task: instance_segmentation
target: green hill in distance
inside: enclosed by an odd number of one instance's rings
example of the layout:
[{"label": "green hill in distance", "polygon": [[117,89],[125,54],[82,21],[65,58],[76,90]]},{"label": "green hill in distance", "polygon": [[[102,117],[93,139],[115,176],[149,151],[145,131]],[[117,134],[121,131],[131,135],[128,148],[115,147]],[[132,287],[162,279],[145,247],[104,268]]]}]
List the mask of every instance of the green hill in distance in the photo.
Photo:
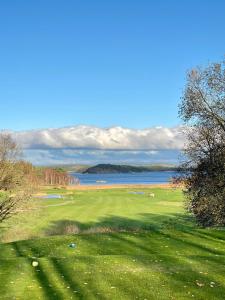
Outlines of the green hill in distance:
[{"label": "green hill in distance", "polygon": [[124,165],[104,164],[99,164],[88,168],[81,173],[87,174],[86,173],[90,174],[94,174],[113,173],[137,173],[141,172],[158,171],[173,171],[177,170],[177,167],[176,166],[164,165],[158,165],[142,166]]},{"label": "green hill in distance", "polygon": [[[102,173],[128,173],[156,171],[176,171],[178,167],[174,164],[135,164],[131,165],[125,164],[111,164],[105,163],[107,164],[98,164],[94,165],[88,164],[68,164],[52,165],[49,167],[54,168],[58,168],[67,172],[81,173],[85,174],[86,173],[91,173],[95,174]],[[45,167],[43,166],[41,167],[36,167],[39,168]]]}]

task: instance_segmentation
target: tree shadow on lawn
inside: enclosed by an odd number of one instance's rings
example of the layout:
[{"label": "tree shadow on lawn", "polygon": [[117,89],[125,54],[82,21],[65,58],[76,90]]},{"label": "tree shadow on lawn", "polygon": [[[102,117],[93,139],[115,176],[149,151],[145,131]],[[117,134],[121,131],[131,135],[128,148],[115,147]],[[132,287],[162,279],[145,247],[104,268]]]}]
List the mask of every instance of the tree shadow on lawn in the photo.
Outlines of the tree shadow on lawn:
[{"label": "tree shadow on lawn", "polygon": [[[112,298],[105,297],[101,288],[99,290],[98,283],[103,283],[106,279],[102,273],[98,272],[94,273],[87,279],[84,274],[90,272],[85,272],[85,269],[96,264],[95,257],[89,256],[81,256],[72,260],[64,258],[52,257],[43,257],[39,259],[36,259],[39,263],[37,268],[33,268],[31,265],[32,259],[24,254],[28,252],[32,255],[36,255],[40,250],[38,246],[35,247],[33,243],[31,247],[29,241],[26,241],[26,243],[14,242],[12,244],[17,255],[26,259],[28,264],[31,266],[31,271],[42,289],[44,295],[44,299],[52,300],[55,299],[59,300],[70,299],[110,299]],[[124,290],[124,295],[128,296],[128,299],[132,299],[132,293],[127,290]],[[121,287],[121,291],[126,288],[126,283]],[[58,278],[58,284],[56,285],[54,276]],[[86,280],[88,282],[88,286],[84,285]],[[26,299],[26,294],[21,295]],[[120,299],[127,299],[126,296]]]},{"label": "tree shadow on lawn", "polygon": [[62,294],[61,294],[60,290],[53,285],[50,279],[50,274],[46,273],[43,266],[39,260],[38,267],[33,269],[32,265],[32,261],[37,260],[32,258],[25,255],[24,256],[24,251],[28,250],[32,253],[37,251],[32,251],[35,249],[31,249],[28,245],[24,247],[22,246],[21,248],[21,243],[14,242],[12,245],[16,252],[18,256],[21,256],[26,258],[27,262],[31,267],[31,273],[33,273],[38,282],[41,287],[46,299],[57,299],[62,300],[64,299]]},{"label": "tree shadow on lawn", "polygon": [[[202,229],[197,227],[187,215],[177,214],[168,216],[145,213],[139,216],[139,220],[115,216],[108,216],[100,219],[96,222],[82,223],[71,220],[60,220],[52,223],[48,232],[52,232],[64,234],[63,227],[69,225],[79,228],[79,234],[74,234],[62,237],[58,236],[48,239],[22,241],[9,244],[16,250],[17,256],[24,257],[31,266],[31,256],[40,256],[38,269],[32,268],[36,278],[42,287],[46,299],[65,299],[65,295],[77,299],[116,299],[105,295],[103,290],[97,284],[97,280],[106,286],[110,283],[119,288],[124,299],[133,299],[133,296],[144,297],[150,296],[155,300],[154,288],[161,293],[160,299],[168,299],[170,295],[176,299],[187,299],[193,295],[198,299],[224,299],[225,289],[225,273],[224,260],[225,250],[224,245],[225,237],[222,231]],[[85,276],[85,270],[90,270],[90,264],[96,272],[89,276],[88,286],[84,286]],[[68,243],[72,240],[78,244],[72,253],[68,251]],[[58,277],[60,283],[56,285],[52,276]],[[100,230],[103,228],[110,228],[110,231]],[[44,245],[48,243],[52,243],[48,247]],[[212,281],[216,285],[209,286]],[[121,262],[115,265],[116,260]],[[105,268],[103,261],[107,263]],[[119,279],[123,276],[123,282]],[[102,267],[103,272],[99,271]],[[165,298],[161,296],[165,294]]]},{"label": "tree shadow on lawn", "polygon": [[[45,295],[45,299],[65,299],[65,295],[62,290],[66,291],[67,298],[86,299],[133,299],[135,295],[142,297],[146,297],[151,295],[152,299],[157,299],[154,289],[161,291],[164,295],[171,295],[177,299],[185,299],[184,295],[190,298],[192,294],[199,299],[224,299],[225,288],[223,278],[225,275],[225,269],[223,266],[224,256],[204,255],[178,255],[174,252],[160,251],[149,251],[149,245],[143,245],[145,238],[144,234],[139,238],[132,240],[133,234],[124,233],[120,234],[101,234],[108,237],[120,247],[120,252],[116,255],[112,252],[113,256],[109,255],[85,256],[76,256],[76,252],[67,258],[46,256],[38,260],[39,264],[38,269],[34,269],[36,279],[42,287]],[[19,256],[26,257],[24,253],[29,250],[31,254],[35,256],[41,250],[37,244],[27,242],[16,242],[12,243]],[[104,295],[104,290],[96,283],[99,282],[103,285],[109,285],[108,288],[112,285],[119,289],[124,298],[110,298]],[[95,235],[83,235],[79,237],[86,240],[89,246],[95,245],[96,242]],[[154,249],[160,248],[159,241],[153,237],[151,240],[151,247]],[[140,248],[142,255],[137,250],[133,253],[123,255],[123,251],[134,247],[136,249]],[[53,273],[59,279],[61,288],[56,285],[52,276]],[[84,276],[86,270],[92,270],[92,274],[88,278]],[[211,287],[210,282],[215,282],[215,286]],[[27,262],[31,265],[31,259],[27,258]],[[84,286],[85,281],[88,281],[88,286]],[[122,282],[119,276],[123,276]],[[187,241],[185,246],[189,247]],[[161,299],[170,299],[166,298],[158,297]],[[116,273],[116,277],[111,275]],[[115,264],[116,259],[119,263]],[[199,288],[198,284],[203,285]],[[46,259],[48,263],[44,263]]]},{"label": "tree shadow on lawn", "polygon": [[[24,254],[29,250],[30,255],[36,256],[41,250],[37,245],[35,248],[34,244],[30,245],[28,241],[25,243],[17,242],[13,242],[12,245],[16,251],[17,255],[26,258],[27,262],[31,267],[31,271],[36,279],[39,285],[42,289],[44,295],[44,299],[55,300],[73,299],[74,295],[74,291],[79,291],[79,294],[76,294],[76,299],[84,299],[81,286],[75,281],[72,274],[68,275],[66,271],[67,270],[60,266],[60,258],[45,258],[41,259],[28,257]],[[31,266],[33,260],[38,261],[38,267],[35,268]],[[58,281],[56,285],[54,277],[55,275],[51,276],[54,274],[58,277]],[[69,284],[70,289],[66,289]],[[26,295],[24,293],[24,299],[26,299]],[[64,261],[62,260],[61,264],[63,265]]]},{"label": "tree shadow on lawn", "polygon": [[[177,214],[163,215],[157,214],[146,213],[137,215],[138,219],[134,219],[111,215],[101,218],[95,222],[83,223],[72,220],[60,220],[52,222],[49,227],[44,233],[48,236],[55,235],[78,234],[82,234],[84,240],[87,233],[89,241],[91,238],[91,234],[112,233],[110,234],[125,233],[131,233],[140,235],[143,234],[150,234],[150,238],[154,234],[154,238],[161,239],[163,244],[165,243],[165,239],[168,239],[167,243],[176,248],[175,250],[179,250],[179,248],[188,248],[193,250],[206,251],[208,255],[210,253],[216,255],[225,255],[225,239],[224,230],[208,229],[203,229],[199,227],[194,223],[194,219],[190,216],[186,214]],[[150,247],[146,250],[151,252],[152,247]],[[96,240],[94,235],[92,239]],[[153,243],[152,238],[150,243]]]},{"label": "tree shadow on lawn", "polygon": [[108,215],[104,217],[99,218],[96,222],[87,222],[83,223],[78,221],[65,219],[62,220],[52,221],[49,227],[44,231],[45,235],[49,236],[54,235],[58,235],[82,233],[95,233],[118,232],[125,232],[156,231],[167,228],[168,229],[175,229],[189,232],[191,229],[195,228],[194,219],[190,216],[182,214],[176,214],[164,215],[148,213],[144,213],[137,215],[137,219],[124,217],[122,216]]}]

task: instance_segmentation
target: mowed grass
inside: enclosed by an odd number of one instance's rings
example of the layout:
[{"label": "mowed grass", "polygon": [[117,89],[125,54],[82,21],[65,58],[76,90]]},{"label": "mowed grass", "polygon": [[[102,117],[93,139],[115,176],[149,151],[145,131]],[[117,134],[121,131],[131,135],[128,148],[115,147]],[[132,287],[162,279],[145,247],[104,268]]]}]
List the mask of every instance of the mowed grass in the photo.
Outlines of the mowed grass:
[{"label": "mowed grass", "polygon": [[[0,244],[0,299],[144,299],[200,299],[204,300],[225,299],[225,231],[221,229],[204,229],[197,227],[192,218],[185,213],[183,206],[183,198],[181,190],[163,189],[126,189],[82,191],[52,190],[46,192],[51,193],[63,194],[62,199],[34,199],[35,205],[32,210],[12,219],[1,228],[2,239],[5,243]],[[36,267],[32,267],[32,260],[40,264]],[[76,243],[76,248],[67,247],[71,243]],[[145,194],[133,194],[134,191],[141,191]],[[151,192],[155,194],[155,198],[149,197]]]}]

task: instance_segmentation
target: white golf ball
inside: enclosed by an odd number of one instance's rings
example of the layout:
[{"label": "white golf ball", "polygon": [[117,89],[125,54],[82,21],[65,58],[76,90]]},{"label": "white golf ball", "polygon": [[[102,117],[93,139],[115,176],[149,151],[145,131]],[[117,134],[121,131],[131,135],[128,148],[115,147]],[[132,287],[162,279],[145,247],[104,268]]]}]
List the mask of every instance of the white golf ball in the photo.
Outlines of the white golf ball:
[{"label": "white golf ball", "polygon": [[38,266],[38,262],[37,261],[33,261],[32,264],[33,267],[37,267]]}]

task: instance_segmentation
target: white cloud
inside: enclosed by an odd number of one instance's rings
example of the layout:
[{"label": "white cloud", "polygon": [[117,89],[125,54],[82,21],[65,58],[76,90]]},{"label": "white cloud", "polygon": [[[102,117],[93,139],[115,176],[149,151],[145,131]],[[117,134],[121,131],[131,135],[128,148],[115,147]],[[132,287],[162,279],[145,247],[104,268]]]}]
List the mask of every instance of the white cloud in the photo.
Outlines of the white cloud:
[{"label": "white cloud", "polygon": [[[13,136],[24,149],[69,149],[83,149],[116,150],[136,150],[138,151],[143,150],[147,151],[168,150],[179,150],[183,148],[184,142],[184,136],[182,133],[182,127],[176,127],[170,128],[162,127],[158,127],[143,129],[132,129],[120,127],[102,128],[97,127],[80,125],[80,126],[53,129],[33,130],[28,131],[10,132]],[[149,152],[149,156],[155,153],[153,152]]]}]

